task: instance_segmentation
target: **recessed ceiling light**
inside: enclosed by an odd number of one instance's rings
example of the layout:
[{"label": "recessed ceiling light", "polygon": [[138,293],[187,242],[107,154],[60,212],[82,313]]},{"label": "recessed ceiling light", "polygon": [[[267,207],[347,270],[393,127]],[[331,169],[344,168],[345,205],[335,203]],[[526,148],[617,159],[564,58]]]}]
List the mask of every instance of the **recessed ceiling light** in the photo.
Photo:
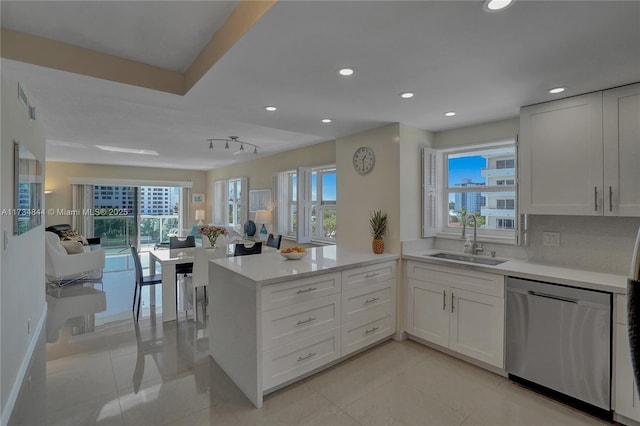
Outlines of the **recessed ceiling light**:
[{"label": "recessed ceiling light", "polygon": [[138,149],[120,147],[110,146],[106,146],[96,145],[96,147],[104,151],[117,152],[134,154],[149,155],[159,155],[159,153],[154,150],[150,150]]},{"label": "recessed ceiling light", "polygon": [[456,115],[456,112],[452,111],[447,111],[449,112],[445,112],[444,115],[448,117],[452,117]]},{"label": "recessed ceiling light", "polygon": [[567,89],[564,87],[556,87],[549,90],[549,93],[554,94],[561,93],[565,91]]},{"label": "recessed ceiling light", "polygon": [[484,5],[486,11],[497,11],[502,10],[506,8],[512,4],[513,0],[487,0]]},{"label": "recessed ceiling light", "polygon": [[404,99],[409,99],[414,97],[414,93],[412,92],[404,92],[400,94],[400,97]]},{"label": "recessed ceiling light", "polygon": [[351,76],[355,73],[354,69],[350,68],[343,68],[339,70],[338,69],[338,74],[345,77]]},{"label": "recessed ceiling light", "polygon": [[324,123],[331,123],[332,121],[332,119],[326,118],[325,118],[321,120],[323,124]]},{"label": "recessed ceiling light", "polygon": [[277,107],[273,106],[266,106],[265,109],[266,111],[273,112],[277,110]]}]

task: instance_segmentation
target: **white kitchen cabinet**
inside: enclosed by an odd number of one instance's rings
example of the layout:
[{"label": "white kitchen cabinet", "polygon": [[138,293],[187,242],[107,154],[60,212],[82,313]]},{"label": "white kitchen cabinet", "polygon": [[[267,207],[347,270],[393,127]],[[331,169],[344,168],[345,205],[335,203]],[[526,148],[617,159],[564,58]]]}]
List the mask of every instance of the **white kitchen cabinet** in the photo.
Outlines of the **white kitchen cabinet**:
[{"label": "white kitchen cabinet", "polygon": [[520,212],[534,214],[603,215],[601,201],[596,207],[596,200],[602,197],[603,171],[602,148],[602,93],[598,92],[522,108],[520,113],[519,180]]},{"label": "white kitchen cabinet", "polygon": [[342,356],[347,355],[389,336],[395,332],[396,328],[396,262],[386,262],[379,264],[350,269],[342,272]]},{"label": "white kitchen cabinet", "polygon": [[640,83],[603,92],[604,168],[604,189],[606,201],[604,207],[604,214],[615,216],[640,216]]},{"label": "white kitchen cabinet", "polygon": [[637,165],[640,160],[640,147],[638,143],[640,135],[640,83],[628,86],[521,108],[520,120],[519,175],[519,206],[522,213],[534,214],[640,216],[640,192],[637,185],[640,175]]},{"label": "white kitchen cabinet", "polygon": [[[636,384],[634,378],[630,354],[626,313],[626,297],[623,295],[617,295],[616,300],[618,316],[617,317],[615,333],[616,339],[616,356],[615,379],[615,413],[636,421],[640,421],[640,401]],[[625,423],[621,418],[617,420]]]},{"label": "white kitchen cabinet", "polygon": [[447,308],[447,302],[448,300],[447,291],[449,287],[420,280],[416,280],[409,278],[408,283],[406,305],[406,312],[405,331],[409,334],[448,348],[449,340],[449,312]]},{"label": "white kitchen cabinet", "polygon": [[405,314],[405,330],[409,335],[417,337],[500,368],[504,368],[504,276],[463,268],[454,268],[446,266],[409,261],[407,267]]}]

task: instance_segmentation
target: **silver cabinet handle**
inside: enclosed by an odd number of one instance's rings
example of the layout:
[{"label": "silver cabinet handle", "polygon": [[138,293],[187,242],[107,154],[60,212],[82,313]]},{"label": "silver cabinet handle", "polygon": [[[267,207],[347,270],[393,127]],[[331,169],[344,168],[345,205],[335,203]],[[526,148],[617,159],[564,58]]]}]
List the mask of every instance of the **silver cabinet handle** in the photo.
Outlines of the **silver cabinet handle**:
[{"label": "silver cabinet handle", "polygon": [[297,325],[300,325],[308,323],[313,321],[317,319],[317,317],[310,317],[306,320],[299,320],[297,323]]},{"label": "silver cabinet handle", "polygon": [[598,203],[597,186],[594,186],[594,206],[595,204],[594,210],[597,211],[598,211]]},{"label": "silver cabinet handle", "polygon": [[376,326],[377,327],[370,328],[372,329],[365,330],[365,335],[367,335],[378,330],[380,328]]},{"label": "silver cabinet handle", "polygon": [[613,196],[612,186],[609,186],[609,201],[610,199],[609,207],[609,211],[612,212],[613,210],[613,202],[612,198]]},{"label": "silver cabinet handle", "polygon": [[379,273],[373,273],[365,275],[365,278],[371,278],[379,275]]},{"label": "silver cabinet handle", "polygon": [[454,312],[454,296],[455,298],[453,291],[451,294],[451,312]]},{"label": "silver cabinet handle", "polygon": [[372,303],[379,300],[379,298],[377,297],[373,297],[373,298],[365,300],[365,302],[363,303],[367,304]]},{"label": "silver cabinet handle", "polygon": [[299,290],[295,293],[300,294],[301,294],[317,290],[317,288],[313,287],[311,287],[304,290]]},{"label": "silver cabinet handle", "polygon": [[446,291],[443,291],[443,310],[446,310]]},{"label": "silver cabinet handle", "polygon": [[308,359],[313,357],[317,355],[317,353],[309,353],[308,355],[299,357],[297,360],[297,362],[300,362]]}]

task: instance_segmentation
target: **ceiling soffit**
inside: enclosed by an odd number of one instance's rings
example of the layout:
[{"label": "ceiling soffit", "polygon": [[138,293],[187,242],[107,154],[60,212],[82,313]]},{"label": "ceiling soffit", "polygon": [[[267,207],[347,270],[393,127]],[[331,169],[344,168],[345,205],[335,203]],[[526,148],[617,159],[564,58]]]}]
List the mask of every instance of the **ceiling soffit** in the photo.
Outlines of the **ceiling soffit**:
[{"label": "ceiling soffit", "polygon": [[8,29],[2,27],[0,55],[4,58],[83,75],[183,96],[188,92],[257,21],[275,4],[276,0],[252,1],[242,0],[226,20],[214,34],[185,72],[175,71],[96,51],[71,44]]}]

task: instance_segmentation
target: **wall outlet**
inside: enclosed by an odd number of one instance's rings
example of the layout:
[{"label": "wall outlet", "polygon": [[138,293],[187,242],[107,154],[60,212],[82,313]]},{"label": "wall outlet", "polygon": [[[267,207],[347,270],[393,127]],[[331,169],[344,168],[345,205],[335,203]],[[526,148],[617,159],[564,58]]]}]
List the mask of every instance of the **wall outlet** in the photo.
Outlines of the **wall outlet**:
[{"label": "wall outlet", "polygon": [[543,232],[543,246],[558,247],[560,247],[560,235],[562,235],[558,232]]}]

